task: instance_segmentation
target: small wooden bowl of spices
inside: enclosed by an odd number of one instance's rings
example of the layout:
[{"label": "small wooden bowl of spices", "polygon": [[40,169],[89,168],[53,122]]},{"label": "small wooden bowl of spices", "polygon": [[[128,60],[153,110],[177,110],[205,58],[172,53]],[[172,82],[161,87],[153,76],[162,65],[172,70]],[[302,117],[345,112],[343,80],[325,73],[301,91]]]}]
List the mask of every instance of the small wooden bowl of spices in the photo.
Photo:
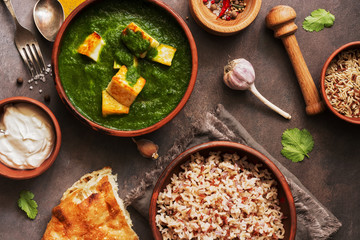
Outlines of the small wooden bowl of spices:
[{"label": "small wooden bowl of spices", "polygon": [[320,83],[322,96],[327,107],[338,117],[348,122],[355,124],[360,124],[360,41],[351,42],[340,47],[332,53],[325,63],[322,70]]},{"label": "small wooden bowl of spices", "polygon": [[261,6],[262,0],[189,0],[189,4],[191,13],[197,23],[203,28],[210,33],[221,36],[226,36],[233,35],[237,33],[251,24],[254,20],[258,14]]}]

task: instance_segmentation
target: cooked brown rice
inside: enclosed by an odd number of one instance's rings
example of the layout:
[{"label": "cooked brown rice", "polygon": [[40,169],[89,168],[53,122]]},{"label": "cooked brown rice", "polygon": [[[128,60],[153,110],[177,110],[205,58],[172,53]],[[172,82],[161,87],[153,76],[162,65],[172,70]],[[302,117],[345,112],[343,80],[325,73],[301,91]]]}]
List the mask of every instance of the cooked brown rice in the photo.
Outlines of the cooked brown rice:
[{"label": "cooked brown rice", "polygon": [[342,51],[331,61],[326,71],[325,78],[325,91],[328,99],[333,108],[341,114],[348,117],[359,118],[360,116],[360,49],[352,49],[350,50]]},{"label": "cooked brown rice", "polygon": [[267,169],[262,169],[260,164],[255,165],[246,161],[246,157],[241,158],[236,154],[218,153],[211,153],[206,159],[198,153],[192,156],[190,161],[181,166],[184,171],[172,177],[171,182],[158,197],[157,204],[159,209],[156,216],[156,223],[164,239],[197,239],[201,240],[220,239],[238,239],[242,240],[249,239],[283,239],[285,231],[282,222],[283,214],[280,210],[276,182]]}]

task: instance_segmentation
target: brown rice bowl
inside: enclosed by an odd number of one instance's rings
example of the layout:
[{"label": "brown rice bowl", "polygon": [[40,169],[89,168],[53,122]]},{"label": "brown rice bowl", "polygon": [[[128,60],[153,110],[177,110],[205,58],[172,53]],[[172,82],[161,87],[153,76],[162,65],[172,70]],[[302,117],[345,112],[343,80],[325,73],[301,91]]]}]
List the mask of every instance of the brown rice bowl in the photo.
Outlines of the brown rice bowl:
[{"label": "brown rice bowl", "polygon": [[158,209],[156,217],[156,224],[164,239],[265,239],[283,239],[285,232],[282,222],[283,214],[280,210],[277,188],[277,183],[267,169],[262,168],[262,164],[253,164],[246,161],[246,155],[241,158],[237,153],[232,154],[217,152],[212,152],[206,159],[198,153],[191,156],[191,160],[182,165],[183,172],[172,176],[171,181],[159,195],[157,201]]}]

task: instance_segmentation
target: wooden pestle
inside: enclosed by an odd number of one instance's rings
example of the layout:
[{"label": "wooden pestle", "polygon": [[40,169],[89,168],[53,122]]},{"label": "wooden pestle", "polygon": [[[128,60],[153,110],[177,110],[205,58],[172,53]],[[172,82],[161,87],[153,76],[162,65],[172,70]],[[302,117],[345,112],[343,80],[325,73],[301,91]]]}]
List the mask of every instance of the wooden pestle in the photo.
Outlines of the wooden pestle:
[{"label": "wooden pestle", "polygon": [[321,100],[317,89],[298,45],[298,43],[294,34],[298,28],[294,22],[295,17],[296,19],[296,13],[294,9],[288,6],[280,5],[271,9],[266,18],[266,26],[274,30],[274,36],[277,38],[281,38],[290,58],[302,92],[306,105],[306,113],[309,115],[314,115],[319,113],[324,110],[324,106]]}]

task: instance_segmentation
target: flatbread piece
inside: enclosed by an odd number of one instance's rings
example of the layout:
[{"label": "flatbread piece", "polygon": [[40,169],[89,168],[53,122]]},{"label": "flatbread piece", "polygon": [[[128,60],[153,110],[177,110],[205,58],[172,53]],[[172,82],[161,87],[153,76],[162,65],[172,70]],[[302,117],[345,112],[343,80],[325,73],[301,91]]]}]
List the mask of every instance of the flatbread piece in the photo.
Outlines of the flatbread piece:
[{"label": "flatbread piece", "polygon": [[59,205],[54,208],[52,212],[52,218],[48,224],[42,240],[63,240],[67,239],[76,240],[137,240],[139,239],[135,232],[131,229],[132,223],[130,217],[117,193],[116,175],[111,175],[111,168],[107,167],[102,169],[85,175],[69,189],[64,194]]}]

